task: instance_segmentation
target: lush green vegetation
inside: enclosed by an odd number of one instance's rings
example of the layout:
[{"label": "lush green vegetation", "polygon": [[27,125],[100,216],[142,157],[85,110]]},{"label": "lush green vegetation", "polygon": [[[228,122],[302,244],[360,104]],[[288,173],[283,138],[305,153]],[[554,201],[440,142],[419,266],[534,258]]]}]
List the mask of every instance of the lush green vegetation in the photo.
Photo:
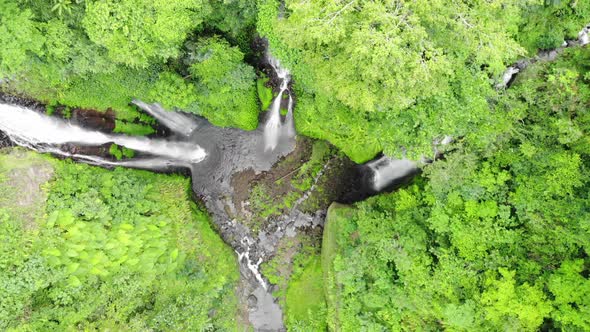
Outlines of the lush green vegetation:
[{"label": "lush green vegetation", "polygon": [[269,78],[267,77],[262,77],[257,80],[257,87],[258,97],[261,103],[261,110],[265,111],[269,108],[272,103],[272,99],[276,96],[273,93],[272,89],[266,86],[267,82],[268,84]]},{"label": "lush green vegetation", "polygon": [[112,143],[109,149],[109,154],[116,158],[117,160],[121,160],[123,157],[127,158],[131,158],[135,156],[135,151],[127,148],[126,147],[122,147]]},{"label": "lush green vegetation", "polygon": [[237,265],[233,253],[209,226],[208,217],[190,201],[188,180],[176,176],[156,175],[148,172],[118,169],[112,171],[41,157],[30,153],[4,151],[0,157],[0,238],[2,242],[0,249],[0,329],[20,331],[75,330],[219,330],[236,330],[237,301],[235,291],[238,275]]},{"label": "lush green vegetation", "polygon": [[409,187],[398,192],[373,198],[349,208],[332,210],[324,241],[324,256],[331,328],[347,331],[370,330],[428,330],[491,331],[508,330],[535,331],[541,328],[568,331],[590,331],[590,279],[590,226],[589,222],[590,118],[588,103],[590,99],[590,52],[587,48],[569,51],[556,63],[540,63],[529,69],[496,103],[495,111],[503,113],[505,129],[493,137],[494,145],[483,150],[469,143],[457,144],[457,151],[448,154],[445,159],[425,168],[424,176]]},{"label": "lush green vegetation", "polygon": [[[47,112],[70,118],[77,108],[116,112],[115,132],[139,135],[154,134],[153,120],[128,103],[134,98],[203,115],[216,125],[255,130],[260,112],[267,109],[275,96],[270,78],[253,67],[259,56],[250,46],[257,35],[267,38],[271,53],[291,72],[296,100],[295,120],[298,133],[317,139],[283,159],[268,173],[251,175],[252,183],[240,183],[239,198],[248,203],[235,217],[256,233],[275,217],[292,210],[296,201],[309,191],[325,165],[343,153],[360,164],[380,153],[415,160],[433,155],[433,142],[449,134],[455,141],[443,149],[444,158],[428,165],[409,187],[350,206],[331,205],[321,247],[315,229],[282,240],[274,258],[262,265],[262,272],[278,289],[275,294],[283,308],[285,325],[291,331],[559,331],[590,331],[590,47],[568,48],[552,62],[537,61],[521,72],[509,88],[495,88],[507,66],[574,38],[590,18],[589,0],[416,0],[412,1],[358,0],[152,0],[0,0],[0,90],[47,102]],[[209,227],[207,215],[191,203],[187,179],[121,169],[109,171],[14,150],[0,153],[0,329],[20,331],[71,330],[236,330],[237,303],[234,294],[238,273],[233,254]],[[315,191],[300,209],[314,212],[331,198],[321,178]],[[112,144],[108,152],[116,159],[133,158],[132,151]]]},{"label": "lush green vegetation", "polygon": [[[92,1],[36,1],[2,0],[0,4],[0,42],[5,46],[0,52],[0,78],[7,80],[3,90],[20,93],[48,103],[100,110],[114,109],[120,119],[133,120],[140,118],[139,112],[128,104],[134,97],[150,102],[160,102],[168,108],[179,107],[208,117],[215,125],[239,127],[250,130],[256,127],[259,107],[256,98],[256,76],[252,67],[244,63],[244,51],[248,52],[256,15],[255,6],[251,1],[238,0],[230,1],[148,1],[126,0]],[[120,127],[118,131],[139,134],[150,133],[136,128]]]},{"label": "lush green vegetation", "polygon": [[[269,95],[258,83],[260,103],[256,97],[256,75],[253,68],[244,62],[244,56],[252,56],[249,44],[256,32],[269,39],[271,51],[292,70],[298,99],[297,124],[299,132],[309,136],[329,140],[358,162],[368,160],[381,151],[398,156],[404,151],[413,159],[432,153],[432,140],[446,135],[463,136],[481,144],[490,144],[485,139],[472,137],[473,133],[493,133],[497,115],[487,102],[498,95],[492,87],[506,66],[520,57],[560,45],[567,38],[574,38],[590,15],[590,5],[586,1],[496,0],[473,4],[469,2],[427,1],[396,2],[355,0],[347,2],[287,0],[282,10],[278,0],[259,0],[150,2],[133,0],[87,1],[32,1],[2,0],[0,22],[4,48],[0,53],[0,77],[8,80],[3,89],[22,93],[49,103],[102,110],[115,109],[119,117],[131,120],[139,118],[139,112],[128,104],[132,98],[161,103],[169,109],[177,107],[206,116],[217,125],[252,129],[256,127],[259,109],[268,107]],[[149,133],[120,123],[119,132]]]},{"label": "lush green vegetation", "polygon": [[327,321],[326,317],[327,309],[320,252],[320,242],[317,236],[300,234],[294,237],[285,237],[278,246],[276,255],[262,266],[262,271],[271,283],[279,287],[273,294],[278,299],[284,310],[286,328],[290,331],[325,331],[327,327]]},{"label": "lush green vegetation", "polygon": [[287,319],[286,324],[290,331],[325,331],[327,327],[326,312],[326,302],[324,294],[323,279],[320,256],[316,255],[308,256],[308,260],[298,273],[292,275],[290,281],[286,296],[286,315]]}]

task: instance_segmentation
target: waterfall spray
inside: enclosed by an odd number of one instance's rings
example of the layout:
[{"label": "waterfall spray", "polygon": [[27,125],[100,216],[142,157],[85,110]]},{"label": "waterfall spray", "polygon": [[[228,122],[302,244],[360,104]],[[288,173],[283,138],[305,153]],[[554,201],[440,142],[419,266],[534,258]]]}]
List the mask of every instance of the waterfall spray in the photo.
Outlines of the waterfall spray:
[{"label": "waterfall spray", "polygon": [[590,24],[586,26],[579,32],[578,36],[578,40],[581,46],[584,46],[590,43],[590,39],[589,35],[590,31]]}]

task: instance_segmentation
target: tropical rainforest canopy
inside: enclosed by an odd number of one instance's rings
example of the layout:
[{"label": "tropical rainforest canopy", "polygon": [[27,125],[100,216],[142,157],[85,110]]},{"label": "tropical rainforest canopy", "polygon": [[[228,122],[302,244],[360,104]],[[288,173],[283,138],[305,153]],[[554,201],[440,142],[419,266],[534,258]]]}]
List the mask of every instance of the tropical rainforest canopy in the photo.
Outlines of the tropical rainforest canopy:
[{"label": "tropical rainforest canopy", "polygon": [[[321,248],[313,248],[303,240],[284,293],[276,294],[285,310],[286,328],[293,331],[590,331],[590,47],[576,45],[561,49],[556,59],[535,59],[506,87],[497,88],[507,67],[573,40],[590,21],[590,1],[578,0],[285,0],[0,0],[0,86],[2,92],[40,101],[48,106],[88,109],[116,114],[116,132],[134,135],[154,134],[154,120],[129,104],[134,98],[201,115],[217,126],[254,130],[274,94],[268,78],[258,65],[262,50],[254,46],[265,37],[269,52],[291,71],[296,99],[295,122],[298,134],[328,142],[358,164],[379,155],[416,160],[434,157],[433,144],[450,135],[454,142],[438,149],[444,157],[424,167],[411,184],[393,193],[384,193],[349,206],[333,205],[328,212]],[[105,170],[15,150],[2,150],[0,157],[0,329],[20,331],[74,330],[185,331],[240,330],[235,290],[239,275],[234,253],[216,235],[203,208],[191,202],[188,181],[179,176],[121,169]],[[265,276],[274,284],[283,283],[270,272]],[[275,259],[265,270],[278,269],[281,263]],[[32,166],[36,176],[28,180]]]}]

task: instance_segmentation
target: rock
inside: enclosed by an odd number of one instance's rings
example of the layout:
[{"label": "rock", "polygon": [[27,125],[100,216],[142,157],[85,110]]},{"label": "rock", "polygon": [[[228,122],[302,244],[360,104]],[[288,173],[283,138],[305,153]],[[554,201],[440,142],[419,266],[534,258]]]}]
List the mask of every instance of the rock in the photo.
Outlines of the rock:
[{"label": "rock", "polygon": [[442,145],[447,145],[453,142],[453,137],[448,135],[446,135],[440,143]]},{"label": "rock", "polygon": [[10,147],[14,146],[12,142],[8,136],[2,132],[0,130],[0,149],[3,148]]},{"label": "rock", "polygon": [[247,299],[248,308],[251,309],[253,309],[257,307],[258,300],[256,296],[254,294],[250,294]]}]

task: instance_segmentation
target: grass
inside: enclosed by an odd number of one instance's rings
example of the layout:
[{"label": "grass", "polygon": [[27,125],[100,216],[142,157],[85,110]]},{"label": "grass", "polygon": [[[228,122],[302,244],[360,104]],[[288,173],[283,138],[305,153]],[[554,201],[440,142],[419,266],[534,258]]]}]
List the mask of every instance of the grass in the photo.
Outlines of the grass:
[{"label": "grass", "polygon": [[[100,112],[113,111],[117,120],[115,132],[133,135],[147,135],[155,132],[151,125],[155,123],[154,119],[140,111],[135,107],[129,104],[133,98],[146,100],[148,93],[156,77],[156,69],[137,70],[124,67],[116,67],[111,73],[100,73],[72,78],[66,81],[60,81],[44,82],[42,78],[13,82],[13,86],[5,92],[9,93],[24,94],[29,97],[40,101],[51,106],[47,107],[50,115],[58,105],[67,106],[67,110],[76,108],[96,110]],[[68,110],[63,117],[68,118]]]},{"label": "grass", "polygon": [[52,176],[55,169],[49,159],[44,156],[23,150],[19,148],[14,149],[6,149],[0,150],[0,209],[4,209],[14,218],[31,226],[43,215],[43,207],[47,196],[46,191],[41,189]]},{"label": "grass", "polygon": [[142,136],[151,134],[155,133],[155,129],[147,124],[136,123],[118,120],[117,119],[114,131],[116,133],[122,133],[132,135]]},{"label": "grass", "polygon": [[275,201],[266,188],[262,184],[258,184],[253,187],[250,197],[253,212],[254,211],[257,217],[264,219],[274,216],[280,215],[280,213],[283,207]]},{"label": "grass", "polygon": [[312,146],[312,153],[309,160],[300,167],[296,176],[292,179],[291,184],[297,189],[303,192],[308,190],[312,187],[314,179],[323,167],[331,155],[330,145],[325,141],[315,140]]},{"label": "grass", "polygon": [[120,160],[124,158],[133,158],[135,155],[135,151],[131,149],[121,146],[116,145],[118,144],[111,144],[110,148],[109,149],[109,154],[116,158],[118,160]]},{"label": "grass", "polygon": [[348,206],[336,203],[333,203],[328,210],[323,234],[321,262],[323,273],[323,279],[325,290],[326,301],[328,305],[328,310],[327,314],[330,330],[339,331],[338,319],[339,315],[338,313],[340,306],[338,299],[341,298],[339,286],[337,285],[335,277],[335,272],[333,268],[333,263],[337,256],[340,250],[338,243],[338,236],[342,222],[346,221],[347,215],[352,211]]},{"label": "grass", "polygon": [[325,331],[327,326],[326,319],[326,304],[323,286],[323,277],[319,244],[320,240],[319,234],[305,234],[301,233],[293,237],[287,237],[281,240],[275,255],[271,260],[262,264],[262,273],[277,289],[273,294],[278,300],[280,305],[284,308],[285,322],[289,331]]},{"label": "grass", "polygon": [[265,76],[260,78],[257,81],[257,87],[258,97],[260,101],[261,109],[262,111],[266,111],[270,106],[274,97],[273,91],[272,88],[267,87],[266,85],[269,80],[269,78]]},{"label": "grass", "polygon": [[268,279],[270,283],[277,286],[279,289],[272,294],[279,299],[279,303],[284,306],[287,287],[291,273],[293,268],[292,263],[296,252],[304,239],[301,235],[299,235],[292,238],[287,237],[281,240],[278,246],[277,252],[270,261],[262,263],[262,274]]},{"label": "grass", "polygon": [[326,302],[323,284],[323,273],[320,255],[313,255],[297,275],[293,276],[289,283],[286,295],[286,325],[290,331],[324,331],[327,329],[326,312],[327,314]]}]

